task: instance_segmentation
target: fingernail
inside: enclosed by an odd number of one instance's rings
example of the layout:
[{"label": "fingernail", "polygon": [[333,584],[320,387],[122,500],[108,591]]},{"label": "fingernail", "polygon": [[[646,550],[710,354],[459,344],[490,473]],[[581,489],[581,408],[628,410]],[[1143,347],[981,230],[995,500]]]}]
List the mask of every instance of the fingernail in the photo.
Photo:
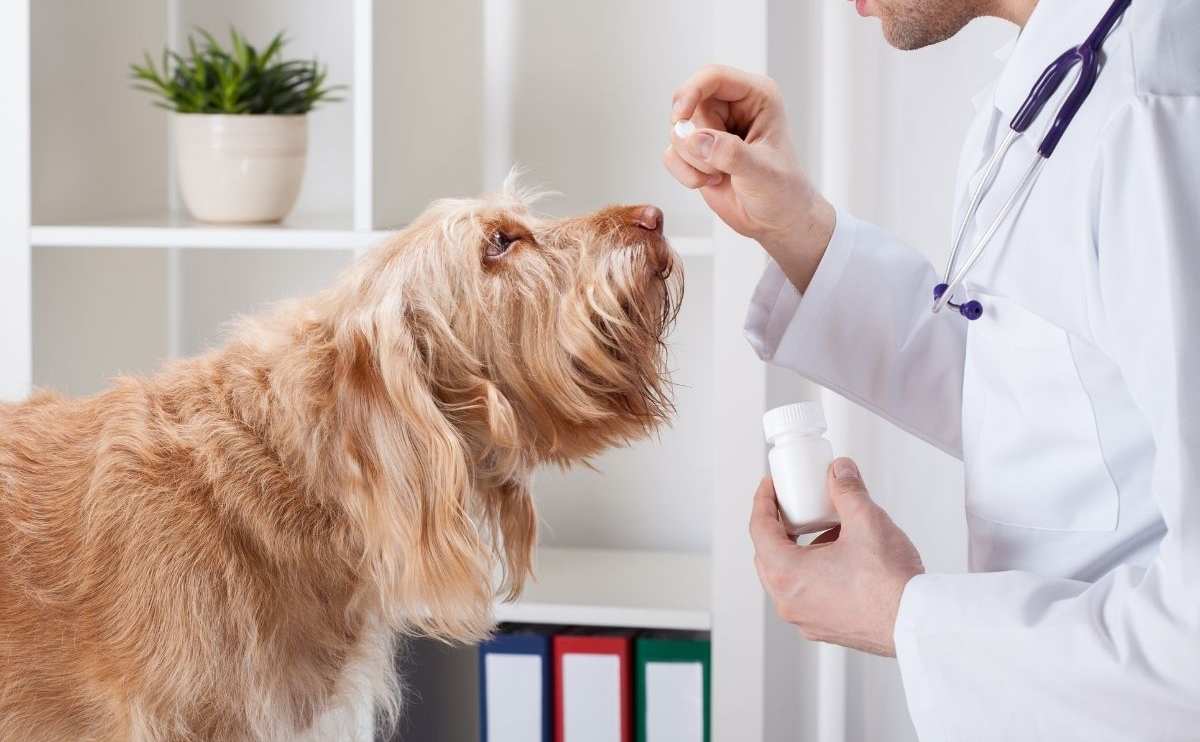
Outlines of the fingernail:
[{"label": "fingernail", "polygon": [[686,102],[684,98],[678,98],[673,103],[673,112],[676,117],[681,117],[685,110],[685,104]]},{"label": "fingernail", "polygon": [[710,187],[718,185],[722,182],[723,178],[721,174],[711,174],[706,184],[706,185]]},{"label": "fingernail", "polygon": [[860,473],[855,463],[851,459],[842,458],[834,462],[834,475],[836,479],[856,479],[860,478]]},{"label": "fingernail", "polygon": [[711,155],[715,141],[715,137],[711,133],[703,132],[699,132],[688,139],[696,151],[702,158],[707,160]]}]

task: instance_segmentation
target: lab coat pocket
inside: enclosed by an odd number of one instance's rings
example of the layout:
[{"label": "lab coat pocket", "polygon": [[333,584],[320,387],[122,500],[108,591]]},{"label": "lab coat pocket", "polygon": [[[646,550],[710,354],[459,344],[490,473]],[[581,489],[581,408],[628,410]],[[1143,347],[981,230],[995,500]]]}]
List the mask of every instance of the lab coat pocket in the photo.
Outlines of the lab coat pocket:
[{"label": "lab coat pocket", "polygon": [[1011,526],[1062,531],[1110,531],[1118,526],[1119,496],[1102,450],[1092,401],[1081,379],[1066,331],[1008,298],[982,295],[975,291],[986,308],[984,316],[969,328],[963,392],[964,456],[967,478],[967,511],[971,516]]}]

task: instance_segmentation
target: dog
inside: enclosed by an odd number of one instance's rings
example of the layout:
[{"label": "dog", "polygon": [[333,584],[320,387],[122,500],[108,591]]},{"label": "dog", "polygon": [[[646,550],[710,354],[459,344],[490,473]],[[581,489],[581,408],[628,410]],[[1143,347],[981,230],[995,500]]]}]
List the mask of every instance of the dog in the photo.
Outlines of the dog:
[{"label": "dog", "polygon": [[672,407],[664,341],[682,298],[682,272],[663,234],[663,213],[652,206],[612,207],[578,218],[550,219],[531,210],[532,197],[510,181],[500,193],[480,199],[439,201],[407,228],[360,258],[329,290],[235,322],[224,346],[145,378],[121,378],[106,392],[81,400],[38,391],[22,404],[0,406],[0,740],[125,742],[327,740],[396,720],[401,696],[392,663],[400,636],[468,643],[489,636],[496,597],[516,598],[530,574],[537,521],[529,490],[531,471],[543,464],[569,465],[646,435],[670,418]]}]

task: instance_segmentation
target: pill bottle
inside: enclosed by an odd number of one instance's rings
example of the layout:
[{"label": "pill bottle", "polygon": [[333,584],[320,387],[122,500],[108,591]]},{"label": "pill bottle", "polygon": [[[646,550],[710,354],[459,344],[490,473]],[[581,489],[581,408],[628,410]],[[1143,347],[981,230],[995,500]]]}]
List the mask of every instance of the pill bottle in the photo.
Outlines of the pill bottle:
[{"label": "pill bottle", "polygon": [[763,419],[764,430],[769,449],[769,463],[779,505],[791,534],[806,534],[825,530],[838,524],[839,520],[826,491],[827,470],[834,457],[831,443],[824,437],[827,427],[820,401],[798,403],[776,408],[766,413]]}]

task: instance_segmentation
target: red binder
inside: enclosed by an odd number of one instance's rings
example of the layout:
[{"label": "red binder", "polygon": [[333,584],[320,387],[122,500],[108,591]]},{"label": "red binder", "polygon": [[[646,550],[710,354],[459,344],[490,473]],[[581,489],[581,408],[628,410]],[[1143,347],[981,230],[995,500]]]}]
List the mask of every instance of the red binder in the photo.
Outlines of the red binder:
[{"label": "red binder", "polygon": [[553,640],[555,727],[555,742],[632,742],[632,644],[630,635],[581,635],[559,634]]}]

